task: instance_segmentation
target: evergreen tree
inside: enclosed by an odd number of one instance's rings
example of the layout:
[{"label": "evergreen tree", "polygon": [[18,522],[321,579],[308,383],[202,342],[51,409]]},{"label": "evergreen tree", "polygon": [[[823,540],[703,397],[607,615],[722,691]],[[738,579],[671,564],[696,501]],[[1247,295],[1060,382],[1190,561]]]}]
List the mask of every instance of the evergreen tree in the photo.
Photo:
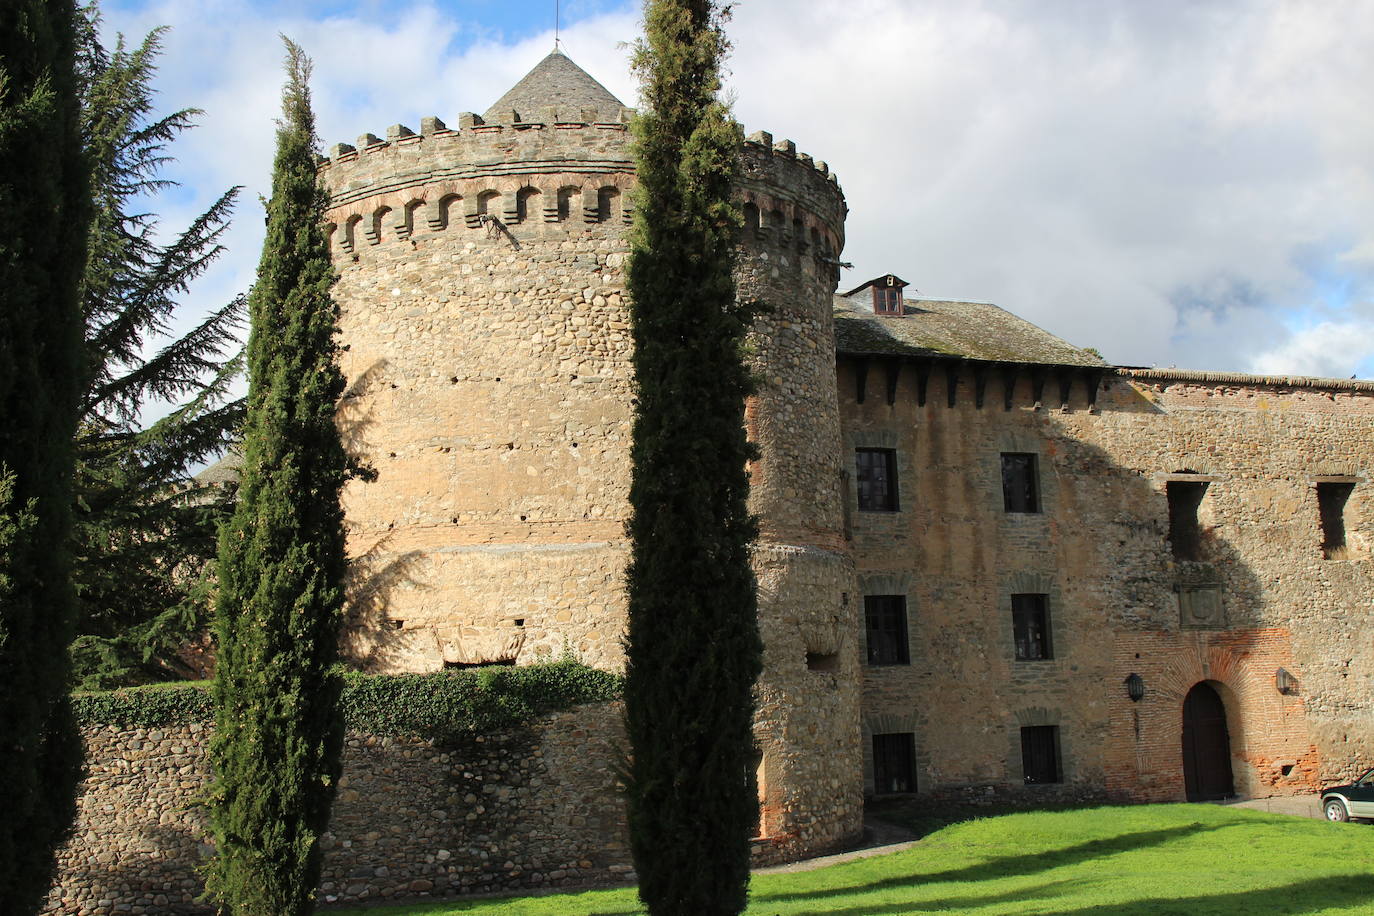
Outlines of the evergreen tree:
[{"label": "evergreen tree", "polygon": [[326,827],[339,771],[342,731],[337,705],[342,681],[336,662],[345,563],[340,492],[348,469],[335,424],[335,404],[344,387],[336,362],[337,309],[329,291],[334,278],[323,228],[326,195],[316,177],[314,121],[308,90],[309,60],[288,41],[287,71],[264,250],[249,301],[248,392],[238,504],[221,534],[215,630],[218,638],[215,732],[210,751],[217,779],[210,805],[217,852],[209,875],[209,892],[234,916],[289,916],[311,912],[321,863],[320,837]]},{"label": "evergreen tree", "polygon": [[67,694],[73,611],[69,553],[72,458],[71,451],[82,359],[79,295],[89,208],[87,171],[80,143],[74,57],[74,9],[70,0],[10,0],[0,5],[0,214],[6,229],[0,233],[0,743],[0,782],[7,796],[0,820],[0,913],[35,912],[52,874],[54,851],[69,829],[81,763],[81,743],[72,721]]},{"label": "evergreen tree", "polygon": [[629,826],[641,897],[654,916],[710,916],[740,913],[747,901],[750,836],[758,815],[753,760],[753,685],[762,667],[754,578],[748,559],[757,526],[746,505],[751,448],[744,433],[744,400],[751,387],[742,352],[750,311],[736,302],[733,274],[736,237],[741,218],[731,196],[743,135],[718,97],[720,60],[726,47],[721,12],[708,0],[653,0],[646,5],[646,39],[637,52],[644,110],[634,123],[638,185],[628,285],[631,296],[637,395],[632,454],[626,717],[631,756],[628,772]]},{"label": "evergreen tree", "polygon": [[[242,420],[242,401],[226,399],[226,388],[240,370],[236,337],[244,307],[241,298],[223,306],[179,338],[168,335],[179,297],[223,250],[220,244],[238,188],[229,190],[166,244],[157,242],[158,218],[138,208],[171,183],[160,177],[167,147],[201,112],[187,108],[154,120],[152,82],[163,29],[153,31],[132,51],[120,40],[111,53],[98,41],[98,13],[88,8],[79,35],[83,138],[91,165],[94,206],[83,294],[87,362],[76,443],[75,574],[78,610],[73,656],[78,684],[91,689],[194,674],[177,656],[190,637],[208,625],[208,572],[215,554],[216,530],[230,503],[225,490],[195,484],[190,470],[228,445]],[[139,415],[151,405],[175,405],[164,418],[145,427]],[[149,356],[150,343],[161,340],[163,345]]]}]

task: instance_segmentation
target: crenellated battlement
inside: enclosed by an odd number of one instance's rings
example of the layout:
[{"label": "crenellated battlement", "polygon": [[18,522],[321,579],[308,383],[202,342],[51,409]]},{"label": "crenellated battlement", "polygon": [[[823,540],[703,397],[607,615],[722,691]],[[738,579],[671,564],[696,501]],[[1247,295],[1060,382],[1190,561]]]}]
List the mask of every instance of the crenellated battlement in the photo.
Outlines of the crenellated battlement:
[{"label": "crenellated battlement", "polygon": [[462,113],[456,131],[435,116],[422,119],[419,133],[400,123],[387,128],[385,139],[371,133],[362,134],[356,144],[336,144],[320,165],[320,176],[331,192],[330,223],[337,249],[350,253],[391,238],[405,240],[425,231],[438,232],[455,225],[475,230],[497,220],[506,228],[537,223],[584,227],[627,225],[631,217],[628,192],[635,182],[625,123],[569,122],[522,122],[512,125],[487,124],[476,114]]},{"label": "crenellated battlement", "polygon": [[[558,120],[560,112],[548,107],[540,121],[521,120],[513,110],[509,123],[492,123],[471,112],[460,113],[456,130],[437,117],[422,118],[419,131],[400,123],[389,126],[383,136],[364,132],[353,144],[337,143],[320,162],[320,176],[331,192],[330,226],[335,248],[349,254],[390,239],[407,240],[420,233],[443,231],[454,225],[476,230],[496,219],[506,228],[557,223],[567,229],[623,226],[631,223],[634,168],[627,122],[633,111],[623,108],[621,122]],[[748,244],[832,259],[842,249],[845,206],[838,182],[825,163],[799,152],[790,139],[774,143],[770,134],[758,131],[745,142],[740,187]]]},{"label": "crenellated battlement", "polygon": [[838,181],[825,162],[799,152],[791,139],[774,142],[771,133],[760,131],[749,135],[742,151],[742,170],[739,183],[743,206],[746,238],[751,244],[796,249],[800,254],[810,253],[825,259],[834,259],[844,246],[844,225],[847,209]]}]

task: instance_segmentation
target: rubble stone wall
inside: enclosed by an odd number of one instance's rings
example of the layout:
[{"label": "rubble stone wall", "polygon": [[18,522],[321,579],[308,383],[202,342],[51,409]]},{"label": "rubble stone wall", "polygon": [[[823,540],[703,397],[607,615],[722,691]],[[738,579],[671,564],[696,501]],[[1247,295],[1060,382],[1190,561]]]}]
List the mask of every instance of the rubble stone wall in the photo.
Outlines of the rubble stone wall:
[{"label": "rubble stone wall", "polygon": [[[974,367],[956,372],[955,405],[949,406],[945,371],[931,371],[925,405],[918,404],[915,371],[900,374],[892,405],[873,381],[859,404],[853,364],[841,364],[839,391],[847,457],[862,446],[896,449],[901,511],[850,514],[861,593],[907,596],[911,665],[867,666],[864,678],[865,751],[871,757],[871,734],[914,733],[918,792],[981,784],[1021,785],[1021,727],[1057,725],[1064,788],[1095,786],[1135,799],[1182,799],[1184,791],[1181,746],[1183,698],[1204,680],[1218,690],[1226,707],[1236,791],[1247,796],[1298,793],[1348,778],[1374,761],[1368,702],[1374,683],[1374,646],[1367,637],[1374,597],[1374,489],[1369,464],[1374,433],[1374,395],[1309,386],[1107,376],[1092,405],[1076,377],[1067,409],[1034,404],[1030,372],[1018,378],[1009,410],[998,392],[979,405]],[[1171,549],[1167,486],[1171,478],[1206,482],[1198,517],[1201,553],[1196,560],[1176,559]],[[1024,593],[1048,595],[1052,659],[1016,659],[1010,596]],[[1348,547],[1333,559],[1324,559],[1315,482],[1324,477],[1355,481],[1344,515]],[[1041,511],[1015,514],[1004,510],[1000,454],[1035,454]],[[1132,704],[1123,682],[1133,672],[1144,678],[1145,697]],[[1285,694],[1275,684],[1280,667],[1297,680]]]},{"label": "rubble stone wall", "polygon": [[[622,799],[614,772],[624,743],[619,703],[589,705],[544,717],[526,728],[480,737],[447,749],[418,738],[384,738],[350,732],[345,748],[343,773],[328,835],[320,898],[327,902],[356,902],[625,881],[632,876]],[[199,866],[211,852],[205,816],[197,801],[211,780],[207,752],[210,725],[192,723],[153,728],[86,727],[88,775],[83,785],[75,835],[59,855],[59,877],[43,913],[91,916],[214,912],[196,899],[204,890]]]},{"label": "rubble stone wall", "polygon": [[[428,120],[418,135],[399,127],[335,152],[320,171],[329,187],[347,392],[338,420],[349,448],[377,470],[377,481],[352,483],[344,495],[354,567],[350,651],[363,666],[378,671],[434,671],[445,666],[546,661],[569,649],[596,668],[620,669],[626,613],[623,585],[634,386],[625,273],[634,174],[624,124],[461,124],[456,132]],[[738,276],[740,299],[765,305],[751,332],[749,353],[760,387],[749,405],[750,432],[762,455],[752,467],[750,507],[761,519],[761,539],[754,554],[765,654],[756,731],[763,751],[760,858],[773,860],[832,849],[862,832],[853,564],[843,542],[832,304],[843,238],[844,198],[826,165],[757,133],[743,149],[739,193],[745,212]],[[824,672],[807,667],[818,654],[827,658]]]}]

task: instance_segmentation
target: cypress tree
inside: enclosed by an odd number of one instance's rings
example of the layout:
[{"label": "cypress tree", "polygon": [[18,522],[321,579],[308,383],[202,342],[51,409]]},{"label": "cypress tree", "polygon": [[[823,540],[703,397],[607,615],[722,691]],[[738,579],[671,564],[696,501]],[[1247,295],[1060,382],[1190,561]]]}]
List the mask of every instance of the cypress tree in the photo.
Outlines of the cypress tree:
[{"label": "cypress tree", "polygon": [[754,683],[762,667],[754,578],[748,559],[757,524],[747,510],[749,445],[744,432],[744,400],[751,386],[742,351],[750,313],[735,300],[735,239],[742,220],[731,196],[743,134],[719,98],[719,62],[726,48],[721,11],[708,0],[653,0],[646,5],[646,37],[636,55],[644,109],[634,124],[638,188],[628,270],[637,394],[633,431],[627,650],[626,718],[631,757],[627,773],[630,837],[643,900],[654,916],[738,914],[747,902],[750,834],[757,819],[752,726]]},{"label": "cypress tree", "polygon": [[12,0],[0,5],[0,216],[6,229],[0,233],[0,783],[7,799],[0,820],[0,913],[34,912],[51,878],[54,851],[70,827],[82,751],[67,698],[73,605],[69,559],[71,452],[82,352],[79,284],[84,263],[88,205],[88,177],[80,142],[74,59],[75,10],[70,0]]},{"label": "cypress tree", "polygon": [[[160,242],[158,217],[138,209],[170,183],[160,176],[168,145],[193,123],[198,110],[185,109],[154,118],[152,82],[163,29],[154,30],[135,48],[125,48],[122,38],[110,52],[98,40],[99,13],[89,7],[79,22],[79,56],[84,142],[91,165],[94,202],[83,301],[87,355],[76,442],[75,577],[78,605],[73,658],[77,683],[89,689],[195,675],[178,656],[190,637],[208,627],[209,583],[218,526],[232,504],[227,489],[196,485],[191,469],[229,444],[242,421],[242,401],[226,397],[227,386],[241,372],[236,335],[244,309],[241,297],[218,309],[180,337],[167,335],[182,293],[224,251],[220,243],[238,189],[230,189],[168,241]],[[154,423],[144,424],[139,414],[159,401],[175,408]]]},{"label": "cypress tree", "polygon": [[292,916],[311,912],[321,864],[320,836],[326,828],[339,771],[342,729],[338,708],[341,678],[336,661],[345,567],[340,491],[348,469],[333,417],[344,384],[336,362],[337,308],[329,292],[334,279],[323,229],[326,195],[316,177],[314,119],[308,90],[309,60],[288,40],[282,120],[279,124],[266,238],[255,284],[249,296],[248,392],[239,498],[231,521],[221,530],[215,630],[218,638],[215,733],[210,749],[216,776],[210,807],[217,854],[210,865],[209,892],[234,916]]}]

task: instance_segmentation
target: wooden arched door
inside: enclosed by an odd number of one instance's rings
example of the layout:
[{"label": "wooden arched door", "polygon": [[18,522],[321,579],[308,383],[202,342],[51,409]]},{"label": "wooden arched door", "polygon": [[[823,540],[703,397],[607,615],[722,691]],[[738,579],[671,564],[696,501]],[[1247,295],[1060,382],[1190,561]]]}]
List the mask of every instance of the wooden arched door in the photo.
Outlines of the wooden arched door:
[{"label": "wooden arched door", "polygon": [[1186,793],[1188,801],[1216,800],[1234,795],[1231,758],[1224,703],[1216,690],[1206,683],[1198,683],[1187,694],[1183,708],[1182,750]]}]

